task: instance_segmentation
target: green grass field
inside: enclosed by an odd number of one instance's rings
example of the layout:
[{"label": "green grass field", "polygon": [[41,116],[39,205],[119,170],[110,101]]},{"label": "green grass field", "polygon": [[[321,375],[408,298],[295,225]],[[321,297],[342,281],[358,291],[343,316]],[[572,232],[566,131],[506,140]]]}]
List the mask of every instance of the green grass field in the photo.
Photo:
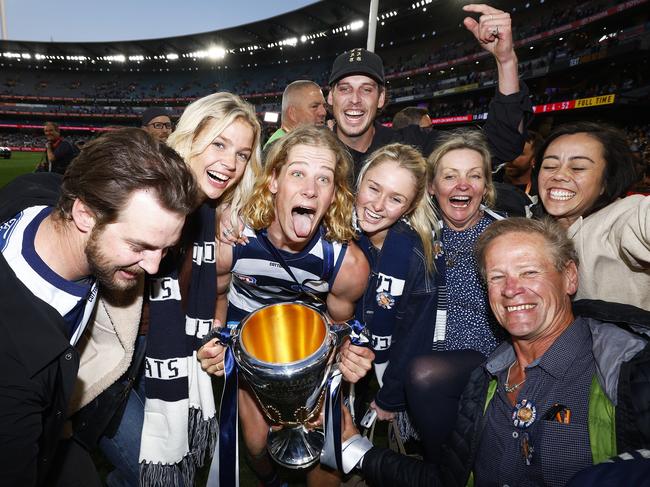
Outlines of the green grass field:
[{"label": "green grass field", "polygon": [[26,173],[32,172],[43,157],[43,153],[39,152],[13,152],[10,159],[0,159],[0,186],[1,188],[17,176]]}]

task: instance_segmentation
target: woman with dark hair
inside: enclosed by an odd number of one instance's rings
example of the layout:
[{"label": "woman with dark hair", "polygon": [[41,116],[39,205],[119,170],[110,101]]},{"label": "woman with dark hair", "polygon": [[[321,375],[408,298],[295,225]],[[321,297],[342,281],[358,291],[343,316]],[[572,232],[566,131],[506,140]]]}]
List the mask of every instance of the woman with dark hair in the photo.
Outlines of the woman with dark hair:
[{"label": "woman with dark hair", "polygon": [[639,195],[623,197],[636,180],[634,158],[623,133],[608,125],[589,122],[578,122],[561,126],[550,135],[540,149],[536,159],[540,162],[537,176],[542,212],[550,215],[566,228],[569,236],[575,242],[580,262],[579,273],[580,283],[576,298],[598,299],[629,304],[648,310],[650,306],[650,197]]}]

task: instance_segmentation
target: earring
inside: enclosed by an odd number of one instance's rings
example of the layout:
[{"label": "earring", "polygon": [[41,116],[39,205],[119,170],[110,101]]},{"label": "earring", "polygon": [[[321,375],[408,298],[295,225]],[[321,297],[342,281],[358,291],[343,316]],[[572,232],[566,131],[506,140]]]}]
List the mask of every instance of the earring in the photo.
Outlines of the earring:
[{"label": "earring", "polygon": [[410,229],[414,229],[413,228],[410,221],[407,217],[407,215],[403,215],[400,219],[400,221],[407,225]]},{"label": "earring", "polygon": [[352,224],[353,228],[356,233],[362,233],[362,229],[360,227],[358,223],[358,217],[355,210],[352,215]]}]

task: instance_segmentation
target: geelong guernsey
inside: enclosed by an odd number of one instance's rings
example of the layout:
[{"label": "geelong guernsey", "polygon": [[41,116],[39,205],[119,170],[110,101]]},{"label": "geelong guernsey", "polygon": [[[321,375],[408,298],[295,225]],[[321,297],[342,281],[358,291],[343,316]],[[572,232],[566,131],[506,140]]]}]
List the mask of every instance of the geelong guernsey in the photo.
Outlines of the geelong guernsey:
[{"label": "geelong guernsey", "polygon": [[26,209],[0,225],[0,251],[19,280],[37,297],[56,309],[63,318],[66,326],[65,332],[74,346],[83,332],[96,303],[97,285],[94,279],[87,279],[83,281],[69,281],[56,274],[37,254],[34,247],[34,241],[39,224],[52,212],[52,207],[42,206],[35,206]]},{"label": "geelong guernsey", "polygon": [[320,299],[322,308],[340,267],[348,245],[329,241],[324,238],[324,231],[322,226],[304,249],[296,253],[287,252],[279,249],[274,249],[282,258],[293,274],[294,278],[287,272],[270,247],[272,244],[265,238],[266,230],[256,232],[248,227],[243,231],[250,241],[246,246],[238,245],[233,248],[232,280],[228,296],[228,322],[239,322],[249,313],[269,304],[297,301],[310,301],[312,305],[318,306],[318,302],[310,300],[310,294]]}]

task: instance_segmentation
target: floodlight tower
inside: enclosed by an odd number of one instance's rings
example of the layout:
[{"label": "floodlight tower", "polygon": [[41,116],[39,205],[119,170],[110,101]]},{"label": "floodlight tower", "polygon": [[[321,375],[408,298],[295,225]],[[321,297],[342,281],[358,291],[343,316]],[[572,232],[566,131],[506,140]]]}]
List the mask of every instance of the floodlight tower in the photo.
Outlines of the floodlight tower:
[{"label": "floodlight tower", "polygon": [[3,40],[7,40],[7,31],[6,24],[5,9],[4,0],[0,0],[0,13],[2,29],[2,38]]},{"label": "floodlight tower", "polygon": [[370,4],[368,26],[367,50],[373,52],[375,51],[376,31],[377,24],[378,4],[378,0],[370,0]]}]

